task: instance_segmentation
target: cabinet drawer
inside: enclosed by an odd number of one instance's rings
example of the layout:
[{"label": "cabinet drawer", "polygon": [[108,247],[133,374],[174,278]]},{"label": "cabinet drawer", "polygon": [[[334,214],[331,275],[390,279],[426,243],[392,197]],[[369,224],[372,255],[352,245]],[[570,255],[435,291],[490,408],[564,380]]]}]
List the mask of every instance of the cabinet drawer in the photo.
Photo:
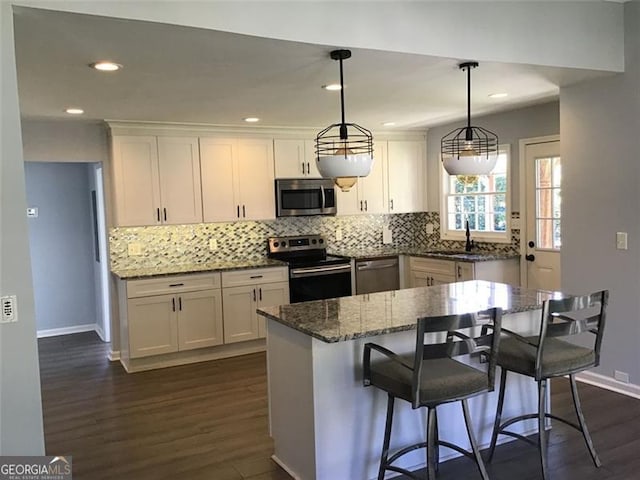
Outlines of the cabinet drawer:
[{"label": "cabinet drawer", "polygon": [[222,272],[222,287],[228,287],[250,285],[265,283],[288,281],[288,267],[271,267],[269,268],[250,269],[244,270],[238,270],[226,272]]},{"label": "cabinet drawer", "polygon": [[130,298],[142,297],[154,295],[180,293],[190,291],[217,288],[221,287],[220,273],[205,273],[201,274],[175,275],[177,276],[127,281],[127,297]]},{"label": "cabinet drawer", "polygon": [[452,275],[455,279],[456,272],[455,265],[455,261],[418,257],[410,257],[410,270],[419,270],[428,271],[434,273],[440,273],[444,275]]}]

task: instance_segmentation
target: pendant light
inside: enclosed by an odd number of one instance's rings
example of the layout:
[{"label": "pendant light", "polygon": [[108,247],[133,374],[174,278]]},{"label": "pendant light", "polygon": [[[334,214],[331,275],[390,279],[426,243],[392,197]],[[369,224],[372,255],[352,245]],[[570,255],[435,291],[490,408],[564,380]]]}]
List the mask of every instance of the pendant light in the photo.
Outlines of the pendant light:
[{"label": "pendant light", "polygon": [[444,168],[449,175],[465,176],[464,182],[474,180],[476,176],[490,173],[496,165],[498,153],[498,139],[497,135],[481,127],[471,126],[471,69],[478,66],[477,62],[460,63],[459,68],[467,71],[467,126],[453,130],[443,137],[441,141],[441,155]]},{"label": "pendant light", "polygon": [[331,125],[317,134],[316,145],[317,166],[320,173],[324,178],[333,178],[336,185],[343,191],[348,191],[357,182],[357,178],[367,176],[370,172],[373,162],[373,144],[371,132],[357,124],[345,122],[343,67],[343,60],[351,58],[351,50],[333,50],[329,56],[334,60],[338,60],[340,65],[340,73],[341,123]]}]

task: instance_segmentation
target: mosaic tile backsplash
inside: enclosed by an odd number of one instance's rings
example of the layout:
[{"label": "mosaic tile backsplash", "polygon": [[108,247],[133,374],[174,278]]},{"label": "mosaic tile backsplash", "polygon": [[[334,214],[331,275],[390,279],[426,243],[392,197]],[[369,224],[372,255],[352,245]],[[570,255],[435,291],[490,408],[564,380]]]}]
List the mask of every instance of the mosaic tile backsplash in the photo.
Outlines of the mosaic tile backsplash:
[{"label": "mosaic tile backsplash", "polygon": [[[362,215],[329,217],[319,216],[279,218],[271,221],[256,221],[186,225],[112,228],[109,236],[111,269],[119,270],[191,263],[207,263],[222,259],[232,260],[257,259],[265,256],[267,237],[316,233],[325,236],[329,247],[337,250],[382,247],[382,227],[388,225],[393,233],[393,246],[398,248],[441,249],[464,249],[464,242],[440,240],[440,220],[438,211],[406,214]],[[511,244],[477,242],[478,250],[490,252],[519,253],[520,230],[512,230]],[[128,256],[128,243],[142,244],[142,255]],[[216,239],[218,248],[213,252],[209,249],[209,239]],[[429,223],[433,225],[433,234],[426,234],[426,227]],[[339,228],[342,232],[342,240],[336,240],[336,232]],[[519,213],[513,213],[511,218],[519,218]]]}]

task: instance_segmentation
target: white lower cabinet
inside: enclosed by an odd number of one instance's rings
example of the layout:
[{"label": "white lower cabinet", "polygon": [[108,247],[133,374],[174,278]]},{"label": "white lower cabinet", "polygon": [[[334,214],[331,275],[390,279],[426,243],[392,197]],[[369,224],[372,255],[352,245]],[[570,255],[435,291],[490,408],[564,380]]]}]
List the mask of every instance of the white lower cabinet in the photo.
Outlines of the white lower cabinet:
[{"label": "white lower cabinet", "polygon": [[258,316],[256,311],[258,308],[289,303],[288,271],[286,267],[269,268],[231,271],[222,273],[222,285],[224,328],[224,343],[231,343],[245,341],[265,337],[266,331],[263,318]]},{"label": "white lower cabinet", "polygon": [[133,359],[223,344],[222,297],[220,287],[220,273],[213,274],[195,274],[137,280],[122,281],[121,286],[121,330],[123,346],[129,346],[124,356]]},{"label": "white lower cabinet", "polygon": [[519,285],[519,262],[518,258],[508,259],[491,260],[476,262],[460,262],[453,260],[419,257],[409,257],[409,287],[431,286],[469,280],[484,280]]}]

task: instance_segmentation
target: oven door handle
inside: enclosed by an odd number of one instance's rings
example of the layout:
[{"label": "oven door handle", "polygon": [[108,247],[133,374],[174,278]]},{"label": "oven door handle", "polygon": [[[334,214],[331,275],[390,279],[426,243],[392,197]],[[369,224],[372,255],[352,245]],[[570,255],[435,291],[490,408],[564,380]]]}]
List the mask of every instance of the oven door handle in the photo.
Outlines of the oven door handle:
[{"label": "oven door handle", "polygon": [[290,278],[299,278],[307,276],[316,276],[324,274],[333,274],[342,273],[346,272],[351,271],[351,264],[345,264],[341,265],[337,265],[321,267],[309,267],[292,269],[290,272]]}]

